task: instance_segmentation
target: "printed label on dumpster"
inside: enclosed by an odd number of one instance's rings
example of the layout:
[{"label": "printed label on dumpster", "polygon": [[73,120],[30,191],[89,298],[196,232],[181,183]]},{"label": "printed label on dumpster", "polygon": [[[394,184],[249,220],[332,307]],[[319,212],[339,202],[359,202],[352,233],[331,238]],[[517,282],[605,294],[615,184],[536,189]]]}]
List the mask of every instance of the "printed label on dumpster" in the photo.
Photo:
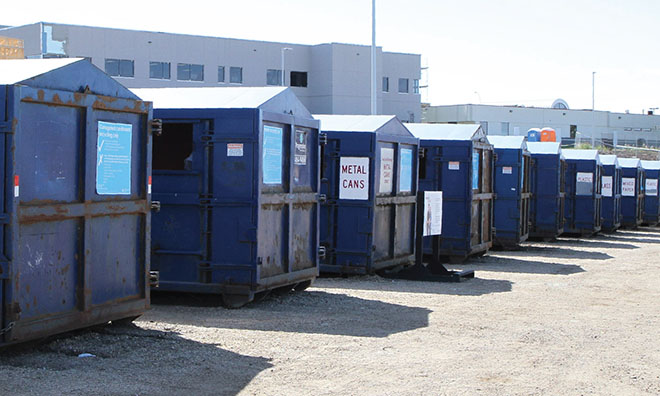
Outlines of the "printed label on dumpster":
[{"label": "printed label on dumpster", "polygon": [[613,177],[611,176],[603,176],[602,179],[602,187],[601,192],[603,197],[612,197],[613,195]]},{"label": "printed label on dumpster", "polygon": [[365,157],[340,157],[339,199],[365,200],[369,200],[369,158]]},{"label": "printed label on dumpster", "polygon": [[512,174],[512,167],[503,167],[502,169],[502,173],[505,174]]},{"label": "printed label on dumpster", "polygon": [[479,188],[480,165],[480,153],[478,152],[473,152],[472,155],[472,189],[474,190],[478,190]]},{"label": "printed label on dumpster", "polygon": [[634,178],[622,178],[622,186],[621,195],[624,196],[634,197],[635,195],[636,183],[636,179]]},{"label": "printed label on dumpster", "polygon": [[99,121],[98,126],[97,153],[96,182],[96,192],[100,195],[130,195],[131,191],[131,156],[132,134],[132,125]]},{"label": "printed label on dumpster", "polygon": [[262,166],[263,184],[282,184],[282,178],[283,134],[282,128],[268,125],[264,125],[263,130],[263,149],[262,158],[263,162]]},{"label": "printed label on dumpster", "polygon": [[448,164],[448,169],[451,170],[460,170],[460,162],[456,161],[450,161]]},{"label": "printed label on dumpster", "polygon": [[587,172],[577,172],[576,179],[576,195],[580,196],[593,195],[593,173]]},{"label": "printed label on dumpster", "polygon": [[295,149],[294,164],[297,165],[302,166],[307,164],[307,131],[300,129],[296,129],[295,134]]},{"label": "printed label on dumpster", "polygon": [[412,173],[413,149],[402,149],[400,155],[400,165],[399,170],[400,174],[399,185],[399,190],[402,192],[412,192]]},{"label": "printed label on dumpster", "polygon": [[424,191],[424,225],[423,236],[441,235],[442,227],[442,192],[438,191]]},{"label": "printed label on dumpster", "polygon": [[393,173],[394,149],[390,148],[381,148],[380,169],[380,182],[379,193],[391,193],[393,188]]},{"label": "printed label on dumpster", "polygon": [[227,146],[227,157],[241,157],[244,155],[243,152],[243,144],[241,143],[228,143]]},{"label": "printed label on dumpster", "polygon": [[645,194],[648,196],[657,196],[658,194],[658,179],[646,179],[645,186]]}]

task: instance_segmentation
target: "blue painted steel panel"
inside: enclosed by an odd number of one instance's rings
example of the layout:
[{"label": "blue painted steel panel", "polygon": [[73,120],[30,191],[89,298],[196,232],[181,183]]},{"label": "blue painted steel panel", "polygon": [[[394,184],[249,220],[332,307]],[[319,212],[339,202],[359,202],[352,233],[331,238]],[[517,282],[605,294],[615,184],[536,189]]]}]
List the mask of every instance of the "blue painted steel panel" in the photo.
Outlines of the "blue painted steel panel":
[{"label": "blue painted steel panel", "polygon": [[626,228],[635,228],[642,224],[643,220],[644,206],[644,194],[645,173],[641,165],[640,159],[620,158],[619,161],[622,175],[621,182],[622,187],[621,191],[621,210],[622,216],[621,227]]},{"label": "blue painted steel panel", "polygon": [[530,220],[531,218],[530,237],[539,238],[555,238],[563,232],[564,226],[564,201],[565,197],[563,180],[564,170],[564,163],[559,152],[552,154],[540,154],[532,151],[531,156],[532,160],[530,180],[531,186]]},{"label": "blue painted steel panel", "polygon": [[[256,293],[312,281],[318,275],[319,179],[319,122],[313,119],[289,89],[273,91],[264,105],[253,108],[190,108],[154,109],[155,116],[163,120],[163,136],[154,138],[154,163],[153,180],[154,200],[161,202],[161,211],[153,215],[152,266],[160,272],[160,290],[223,294],[224,301],[249,302]],[[195,95],[204,92],[168,89],[173,95],[182,97],[182,106]],[[157,90],[138,91],[147,98],[158,94]],[[159,104],[158,96],[154,96],[154,103]]]},{"label": "blue painted steel panel", "polygon": [[421,139],[420,144],[424,152],[420,162],[419,187],[421,191],[443,191],[442,235],[424,239],[424,254],[432,254],[432,238],[438,238],[439,246],[439,255],[454,261],[461,261],[469,256],[485,254],[492,245],[493,168],[493,146],[488,143],[484,134],[480,127],[472,127],[465,125],[408,124],[408,128]]},{"label": "blue painted steel panel", "polygon": [[[566,161],[566,168],[565,179],[566,197],[564,214],[565,218],[564,232],[572,234],[591,235],[600,231],[602,226],[601,209],[601,187],[602,166],[595,150],[563,150]],[[574,155],[574,151],[586,152]]]},{"label": "blue painted steel panel", "polygon": [[[329,138],[324,150],[321,180],[322,193],[328,197],[322,208],[321,219],[321,245],[326,248],[327,254],[321,265],[321,271],[346,274],[369,273],[414,261],[415,211],[417,187],[418,142],[398,119],[391,117],[370,116],[322,116],[320,125]],[[365,175],[352,173],[347,164],[353,164],[357,170],[362,163],[368,164]],[[370,126],[368,131],[350,130],[357,125]],[[338,130],[328,130],[325,125],[334,125]],[[357,189],[350,188],[357,182]],[[346,125],[346,131],[340,124]]]},{"label": "blue painted steel panel", "polygon": [[645,181],[644,213],[643,224],[652,226],[657,225],[660,221],[660,195],[658,191],[658,187],[660,178],[660,161],[642,161],[642,166],[644,167],[646,182]]},{"label": "blue painted steel panel", "polygon": [[[0,86],[1,107],[8,111],[0,115],[0,132],[6,135],[0,142],[4,180],[1,207],[3,207],[0,252],[0,346],[47,336],[74,329],[141,315],[149,306],[149,292],[147,284],[149,276],[150,198],[147,190],[151,159],[151,136],[147,129],[151,113],[150,105],[139,100],[118,83],[87,62],[74,62],[13,85]],[[99,195],[96,191],[99,121],[132,125],[129,174],[130,194]],[[93,93],[111,94],[120,93],[122,97],[99,96]]]},{"label": "blue painted steel panel", "polygon": [[614,157],[614,161],[604,162],[602,166],[601,188],[602,198],[602,230],[609,232],[617,230],[621,225],[622,218],[621,207],[621,179],[622,177],[621,168]]},{"label": "blue painted steel panel", "polygon": [[530,184],[529,169],[530,155],[523,145],[516,148],[500,148],[495,144],[495,150],[496,159],[495,164],[494,191],[496,195],[494,202],[494,244],[506,248],[513,248],[528,238],[530,222]]}]

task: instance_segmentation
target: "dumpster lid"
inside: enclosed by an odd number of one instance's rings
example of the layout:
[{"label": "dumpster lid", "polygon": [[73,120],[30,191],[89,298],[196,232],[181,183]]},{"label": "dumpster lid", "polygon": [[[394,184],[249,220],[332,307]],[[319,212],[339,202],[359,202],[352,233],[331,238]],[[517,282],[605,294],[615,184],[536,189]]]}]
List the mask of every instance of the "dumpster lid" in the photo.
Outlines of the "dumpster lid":
[{"label": "dumpster lid", "polygon": [[565,149],[561,151],[566,159],[577,160],[595,160],[599,161],[599,155],[597,150],[591,149]]},{"label": "dumpster lid", "polygon": [[602,165],[618,165],[617,156],[615,155],[601,155],[603,154],[599,155],[600,161]]},{"label": "dumpster lid", "polygon": [[559,142],[527,142],[527,148],[530,153],[535,154],[561,154],[561,146]]},{"label": "dumpster lid", "polygon": [[636,158],[618,158],[618,162],[622,168],[641,168],[642,166],[640,159]]},{"label": "dumpster lid", "polygon": [[520,149],[524,150],[527,149],[526,138],[525,136],[488,136],[489,143],[493,145],[497,149]]},{"label": "dumpster lid", "polygon": [[88,61],[82,58],[56,58],[52,59],[24,59],[0,60],[0,85],[13,85],[18,84],[36,88],[60,90],[72,92],[84,92],[88,87],[88,92],[100,95],[132,99],[140,99],[125,87]]},{"label": "dumpster lid", "polygon": [[312,116],[321,122],[321,130],[330,132],[358,132],[381,133],[393,135],[413,136],[410,132],[396,116],[392,115],[315,115]]},{"label": "dumpster lid", "polygon": [[435,124],[413,123],[407,123],[405,125],[415,137],[424,140],[460,140],[462,141],[477,140],[486,136],[480,124]]},{"label": "dumpster lid", "polygon": [[155,109],[260,109],[276,113],[285,113],[307,118],[312,118],[311,114],[288,87],[275,86],[277,87],[190,87],[168,88],[153,88],[131,89],[134,93],[145,100],[152,101]]},{"label": "dumpster lid", "polygon": [[660,161],[652,160],[642,160],[641,163],[643,168],[647,170],[660,170]]}]

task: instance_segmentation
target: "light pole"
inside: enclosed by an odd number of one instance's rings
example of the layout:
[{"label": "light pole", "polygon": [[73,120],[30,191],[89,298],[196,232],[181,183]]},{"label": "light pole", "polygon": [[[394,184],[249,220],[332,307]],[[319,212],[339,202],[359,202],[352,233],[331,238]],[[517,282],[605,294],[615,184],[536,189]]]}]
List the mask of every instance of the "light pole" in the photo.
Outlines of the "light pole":
[{"label": "light pole", "polygon": [[592,117],[591,144],[593,148],[595,145],[595,76],[596,72],[594,70],[592,73]]},{"label": "light pole", "polygon": [[371,114],[376,116],[377,112],[377,97],[376,64],[376,0],[372,0],[372,34],[371,57]]},{"label": "light pole", "polygon": [[292,51],[292,48],[287,47],[283,47],[282,49],[281,47],[281,86],[285,86],[285,82],[284,63],[284,57],[285,51]]}]

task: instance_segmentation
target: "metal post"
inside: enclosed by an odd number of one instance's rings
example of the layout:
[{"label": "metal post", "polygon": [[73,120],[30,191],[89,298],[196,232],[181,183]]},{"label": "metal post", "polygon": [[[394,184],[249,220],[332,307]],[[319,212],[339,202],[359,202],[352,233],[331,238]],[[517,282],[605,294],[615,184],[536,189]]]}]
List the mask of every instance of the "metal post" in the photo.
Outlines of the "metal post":
[{"label": "metal post", "polygon": [[591,144],[593,148],[595,145],[595,76],[596,72],[594,70],[592,73],[592,117]]},{"label": "metal post", "polygon": [[376,0],[372,0],[372,34],[371,57],[371,114],[376,116],[377,112],[377,92],[376,69]]},{"label": "metal post", "polygon": [[285,86],[285,81],[284,62],[284,52],[287,51],[291,51],[292,49],[293,48],[285,47],[283,48],[281,48],[281,86]]}]

